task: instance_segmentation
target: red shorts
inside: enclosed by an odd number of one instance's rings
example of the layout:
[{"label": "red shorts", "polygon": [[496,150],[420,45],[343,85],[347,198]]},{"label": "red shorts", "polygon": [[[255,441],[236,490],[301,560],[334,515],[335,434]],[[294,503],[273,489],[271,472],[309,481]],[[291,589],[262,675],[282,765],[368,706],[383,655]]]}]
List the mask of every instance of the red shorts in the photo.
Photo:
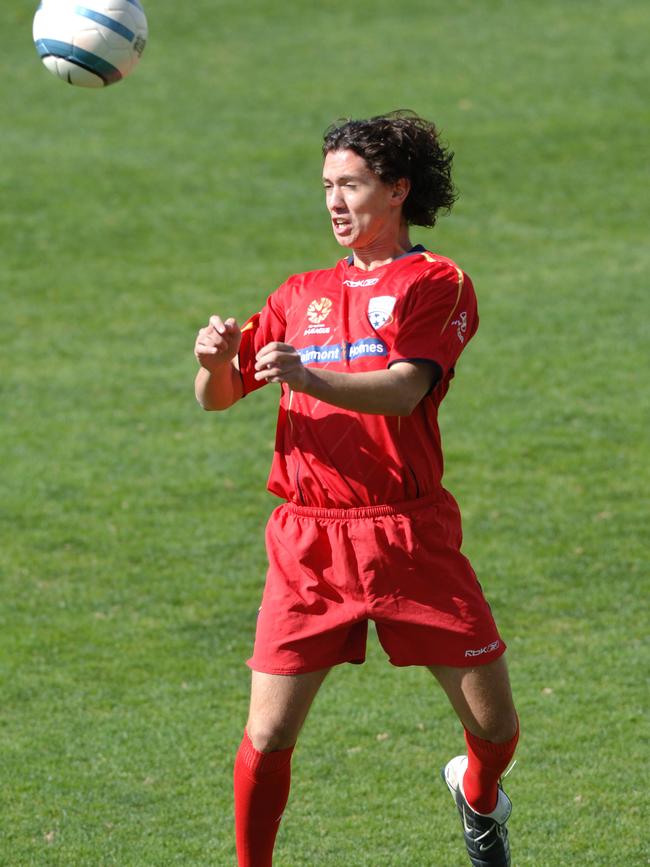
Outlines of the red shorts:
[{"label": "red shorts", "polygon": [[399,504],[353,509],[320,509],[285,503],[274,510],[268,522],[266,534],[269,568],[258,620],[254,652],[247,664],[255,671],[285,675],[311,672],[345,662],[360,663],[365,659],[368,620],[374,620],[380,642],[393,665],[442,665],[466,667],[495,661],[506,649],[470,563],[460,552],[462,536],[460,514],[454,499],[447,494]]}]

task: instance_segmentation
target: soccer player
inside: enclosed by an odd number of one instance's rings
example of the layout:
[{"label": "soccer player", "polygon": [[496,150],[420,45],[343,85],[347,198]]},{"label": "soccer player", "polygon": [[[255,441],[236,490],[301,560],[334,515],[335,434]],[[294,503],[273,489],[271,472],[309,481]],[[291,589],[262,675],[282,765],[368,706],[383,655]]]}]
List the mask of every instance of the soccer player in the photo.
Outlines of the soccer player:
[{"label": "soccer player", "polygon": [[291,276],[241,328],[234,319],[213,315],[197,335],[195,353],[200,366],[195,383],[196,397],[205,410],[223,410],[268,383],[281,383],[277,436],[268,489],[285,501],[271,514],[265,534],[269,564],[253,650],[250,712],[234,767],[236,841],[239,867],[270,867],[279,822],[289,796],[291,755],[313,699],[333,665],[364,662],[368,620],[374,620],[380,642],[394,666],[425,665],[441,685],[465,729],[466,753],[449,760],[442,774],[459,811],[470,862],[476,866],[511,864],[506,824],[512,807],[499,782],[513,755],[519,732],[504,656],[505,647],[471,565],[461,552],[461,519],[455,500],[442,486],[443,462],[437,416],[459,356],[478,328],[476,297],[469,277],[450,259],[410,243],[409,226],[434,226],[438,212],[449,210],[455,198],[451,175],[452,154],[441,144],[435,125],[408,111],[342,123],[327,130],[323,145],[323,186],[334,238],[350,253],[332,268]]}]

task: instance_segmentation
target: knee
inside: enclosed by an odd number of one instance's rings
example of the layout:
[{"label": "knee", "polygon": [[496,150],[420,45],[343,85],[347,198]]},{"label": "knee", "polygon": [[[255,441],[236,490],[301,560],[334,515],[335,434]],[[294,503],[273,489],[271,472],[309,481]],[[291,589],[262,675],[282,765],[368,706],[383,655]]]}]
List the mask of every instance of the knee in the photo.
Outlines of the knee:
[{"label": "knee", "polygon": [[246,728],[249,738],[254,747],[257,751],[265,753],[286,749],[295,745],[296,737],[292,732],[280,724],[275,724],[269,721],[262,721],[260,722],[249,719]]},{"label": "knee", "polygon": [[478,735],[486,740],[496,744],[505,743],[512,740],[518,735],[519,729],[519,723],[517,715],[513,708],[511,712],[499,714],[487,721],[481,727],[483,731]]}]

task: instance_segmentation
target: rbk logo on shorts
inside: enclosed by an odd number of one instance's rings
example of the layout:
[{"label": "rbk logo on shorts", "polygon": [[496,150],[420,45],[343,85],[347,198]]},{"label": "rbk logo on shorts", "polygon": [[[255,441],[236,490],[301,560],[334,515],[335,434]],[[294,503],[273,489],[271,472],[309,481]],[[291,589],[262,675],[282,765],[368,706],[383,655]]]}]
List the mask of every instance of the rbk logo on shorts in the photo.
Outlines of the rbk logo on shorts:
[{"label": "rbk logo on shorts", "polygon": [[392,313],[397,299],[392,296],[377,296],[369,300],[367,311],[368,319],[373,328],[378,329],[393,321]]},{"label": "rbk logo on shorts", "polygon": [[313,300],[309,305],[307,311],[307,319],[313,324],[317,325],[323,322],[327,317],[331,311],[333,305],[331,300],[326,297],[321,297],[323,298]]},{"label": "rbk logo on shorts", "polygon": [[484,647],[477,649],[470,649],[465,651],[465,657],[474,657],[489,653],[497,649],[500,645],[500,641],[497,640]]}]

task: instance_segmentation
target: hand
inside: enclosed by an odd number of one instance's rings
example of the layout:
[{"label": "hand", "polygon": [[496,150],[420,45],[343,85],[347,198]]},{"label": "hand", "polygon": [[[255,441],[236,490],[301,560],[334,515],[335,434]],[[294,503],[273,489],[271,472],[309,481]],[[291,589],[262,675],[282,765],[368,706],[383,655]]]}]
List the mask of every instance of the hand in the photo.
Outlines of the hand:
[{"label": "hand", "polygon": [[311,374],[308,368],[304,365],[298,352],[293,346],[284,343],[272,342],[263,347],[257,354],[255,368],[255,379],[276,383],[287,383],[293,391],[305,391],[311,379]]},{"label": "hand", "polygon": [[241,331],[235,319],[230,317],[224,321],[216,314],[210,317],[208,326],[199,330],[194,347],[194,353],[200,365],[211,372],[232,361],[238,352],[241,341]]}]

